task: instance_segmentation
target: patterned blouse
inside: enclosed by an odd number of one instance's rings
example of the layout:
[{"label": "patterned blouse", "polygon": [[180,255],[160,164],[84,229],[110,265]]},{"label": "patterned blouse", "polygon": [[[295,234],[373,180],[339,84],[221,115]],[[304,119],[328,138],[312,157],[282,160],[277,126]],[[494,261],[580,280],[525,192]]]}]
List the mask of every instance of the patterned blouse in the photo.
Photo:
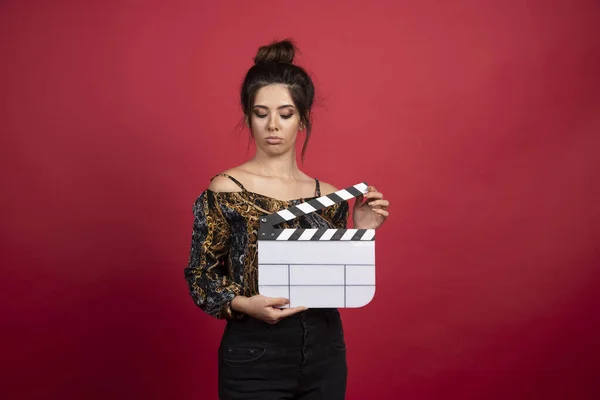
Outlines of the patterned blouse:
[{"label": "patterned blouse", "polygon": [[[218,319],[239,319],[244,315],[232,309],[231,302],[236,295],[251,296],[258,293],[257,234],[261,217],[321,196],[319,182],[316,178],[315,197],[284,201],[248,191],[234,178],[225,174],[219,174],[233,180],[242,190],[238,192],[217,192],[207,189],[199,195],[193,206],[194,217],[191,246],[188,264],[184,271],[190,294],[196,305],[206,313]],[[349,209],[348,202],[344,201],[279,225],[280,228],[346,228]]]}]

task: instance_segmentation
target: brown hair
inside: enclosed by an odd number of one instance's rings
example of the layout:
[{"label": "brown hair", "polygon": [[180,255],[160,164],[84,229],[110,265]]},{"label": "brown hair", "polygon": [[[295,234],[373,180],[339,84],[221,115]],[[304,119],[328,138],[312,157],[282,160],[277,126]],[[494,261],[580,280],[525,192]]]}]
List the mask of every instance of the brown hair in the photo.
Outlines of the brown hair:
[{"label": "brown hair", "polygon": [[293,63],[297,47],[291,39],[280,40],[260,47],[254,59],[254,64],[248,71],[244,79],[241,90],[241,104],[245,119],[249,118],[253,107],[256,94],[260,88],[272,84],[283,84],[287,87],[300,116],[300,122],[306,127],[306,136],[302,150],[302,160],[312,131],[311,112],[314,100],[314,86],[312,80],[305,70]]}]

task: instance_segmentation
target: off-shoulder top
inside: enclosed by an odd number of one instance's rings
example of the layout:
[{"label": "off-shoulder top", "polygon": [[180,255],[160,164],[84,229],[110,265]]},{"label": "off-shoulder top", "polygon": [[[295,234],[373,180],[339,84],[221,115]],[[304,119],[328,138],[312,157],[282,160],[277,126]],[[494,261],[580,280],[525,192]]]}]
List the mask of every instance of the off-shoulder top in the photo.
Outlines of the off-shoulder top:
[{"label": "off-shoulder top", "polygon": [[[188,285],[189,293],[197,306],[209,315],[219,319],[238,319],[244,315],[232,309],[231,302],[236,295],[252,296],[258,293],[257,234],[261,217],[321,196],[318,178],[315,181],[315,197],[290,200],[280,200],[246,190],[235,178],[225,174],[218,174],[227,177],[236,183],[243,190],[236,192],[217,192],[207,189],[198,196],[192,209],[194,215],[190,253],[187,267],[183,271]],[[282,228],[346,228],[349,209],[348,202],[345,201],[278,225]]]}]

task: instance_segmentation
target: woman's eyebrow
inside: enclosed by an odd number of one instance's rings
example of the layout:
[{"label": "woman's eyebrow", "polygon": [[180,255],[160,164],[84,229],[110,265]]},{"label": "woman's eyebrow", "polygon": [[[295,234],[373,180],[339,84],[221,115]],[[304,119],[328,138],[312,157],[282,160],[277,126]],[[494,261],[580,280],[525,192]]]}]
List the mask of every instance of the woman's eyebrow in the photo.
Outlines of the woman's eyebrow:
[{"label": "woman's eyebrow", "polygon": [[[277,109],[290,108],[288,107],[295,108],[294,106],[290,104],[286,104],[286,105],[279,106]],[[263,105],[256,105],[253,107],[257,108],[261,108],[269,110],[267,109],[269,108]]]}]

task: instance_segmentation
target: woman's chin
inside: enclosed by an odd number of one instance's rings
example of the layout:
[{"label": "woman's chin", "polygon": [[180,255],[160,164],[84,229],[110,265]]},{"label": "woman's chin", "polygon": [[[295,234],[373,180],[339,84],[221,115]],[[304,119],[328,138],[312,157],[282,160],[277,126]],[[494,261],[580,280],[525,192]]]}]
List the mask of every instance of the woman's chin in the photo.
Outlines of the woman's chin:
[{"label": "woman's chin", "polygon": [[290,151],[290,149],[285,147],[281,145],[269,145],[269,146],[262,149],[263,153],[268,156],[279,156],[286,153]]}]

